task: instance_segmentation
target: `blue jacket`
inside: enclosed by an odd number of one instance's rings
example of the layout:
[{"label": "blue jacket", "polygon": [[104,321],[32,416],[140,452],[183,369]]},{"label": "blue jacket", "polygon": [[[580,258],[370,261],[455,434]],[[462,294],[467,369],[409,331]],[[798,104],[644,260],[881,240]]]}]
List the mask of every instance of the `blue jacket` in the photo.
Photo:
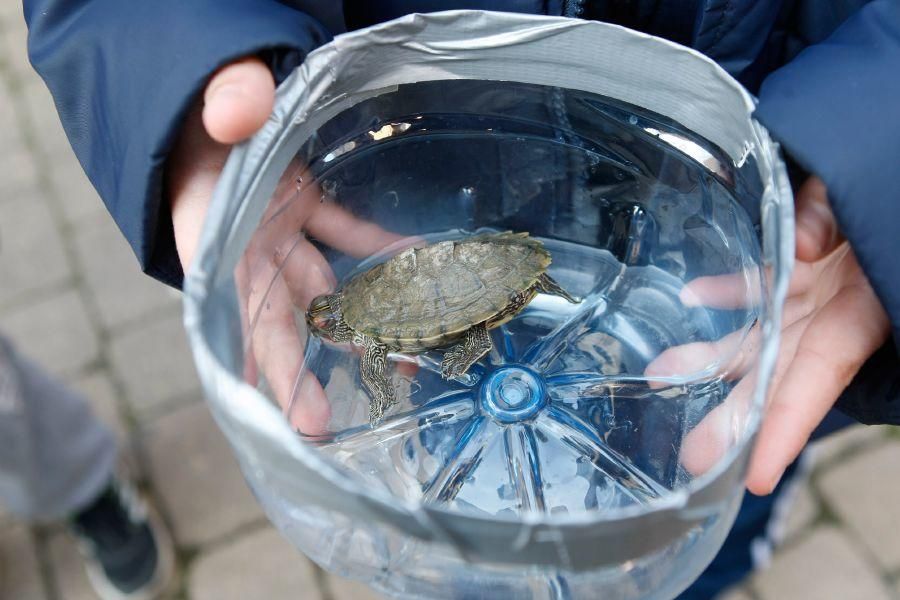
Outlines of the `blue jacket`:
[{"label": "blue jacket", "polygon": [[177,286],[183,277],[175,250],[167,202],[162,201],[164,165],[185,112],[212,72],[230,60],[249,54],[263,54],[280,78],[334,34],[409,13],[458,8],[475,8],[573,16],[615,22],[687,44],[712,57],[761,99],[756,114],[800,166],[825,180],[838,220],[891,319],[894,338],[865,367],[841,399],[841,406],[861,420],[900,422],[900,373],[896,343],[900,338],[900,62],[900,0],[438,0],[328,0],[24,0],[31,61],[52,92],[65,129],[78,158],[149,275]]}]

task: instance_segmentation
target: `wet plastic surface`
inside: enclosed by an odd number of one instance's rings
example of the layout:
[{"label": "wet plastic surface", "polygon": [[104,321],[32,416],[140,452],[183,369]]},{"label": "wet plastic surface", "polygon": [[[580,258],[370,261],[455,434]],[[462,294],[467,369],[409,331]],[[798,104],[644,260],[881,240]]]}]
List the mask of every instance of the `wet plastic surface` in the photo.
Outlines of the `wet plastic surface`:
[{"label": "wet plastic surface", "polygon": [[[496,82],[439,82],[405,87],[361,103],[330,121],[302,150],[273,201],[274,210],[257,235],[282,230],[282,222],[305,213],[308,230],[291,237],[280,271],[257,287],[269,289],[288,271],[302,273],[312,251],[320,253],[333,273],[329,287],[337,287],[407,247],[495,231],[524,231],[542,241],[553,258],[548,273],[581,302],[572,305],[560,297],[540,294],[511,321],[491,331],[494,349],[461,377],[445,381],[439,371],[444,348],[417,354],[391,353],[388,367],[399,402],[375,428],[368,423],[369,395],[360,383],[358,346],[328,342],[299,330],[306,346],[305,362],[287,412],[302,434],[357,477],[400,498],[442,504],[453,510],[488,515],[605,510],[652,502],[686,486],[694,476],[682,463],[685,435],[722,402],[744,372],[727,372],[762,309],[750,290],[759,289],[759,245],[751,216],[742,208],[729,181],[655,135],[662,126],[691,142],[691,134],[657,116],[582,92]],[[729,273],[740,277],[730,283],[730,310],[685,304],[680,296],[689,280]],[[661,376],[648,376],[647,367],[670,349],[719,340],[714,352],[695,353]],[[329,420],[304,430],[305,414],[318,410],[296,392],[317,384],[323,387]],[[705,451],[722,455],[741,440],[740,420],[748,415],[735,414],[734,436]],[[317,213],[348,226],[334,233],[316,224]],[[288,287],[318,283],[311,278]],[[298,323],[305,305],[295,307]]]}]

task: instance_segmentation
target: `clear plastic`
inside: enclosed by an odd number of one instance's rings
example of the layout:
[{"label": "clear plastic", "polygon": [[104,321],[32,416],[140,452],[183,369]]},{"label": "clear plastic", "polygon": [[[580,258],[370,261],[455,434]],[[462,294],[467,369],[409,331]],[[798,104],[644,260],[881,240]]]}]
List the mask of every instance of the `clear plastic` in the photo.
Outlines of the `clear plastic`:
[{"label": "clear plastic", "polygon": [[[717,147],[673,120],[633,105],[583,91],[515,82],[450,80],[401,85],[369,96],[324,122],[301,146],[286,169],[235,273],[245,329],[245,378],[281,408],[299,436],[351,481],[403,503],[423,503],[461,516],[526,522],[534,515],[615,519],[683,502],[694,481],[731,460],[748,444],[755,426],[759,323],[768,320],[760,225],[763,184],[751,158],[740,169]],[[309,334],[304,316],[311,302],[407,248],[502,231],[525,232],[542,243],[553,258],[547,273],[579,302],[540,292],[513,320],[491,330],[492,350],[463,376],[447,380],[440,375],[445,346],[415,353],[391,352],[386,366],[398,401],[375,426],[369,422],[370,395],[360,381],[360,344],[334,343]],[[696,575],[719,546],[743,493],[739,485],[723,486],[705,502],[698,525],[654,553],[594,569],[474,563],[449,546],[409,538],[382,524],[361,522],[322,507],[295,503],[270,480],[254,486],[270,515],[298,545],[324,567],[367,581],[389,594],[408,597],[603,598],[671,597]],[[396,289],[395,302],[407,302],[403,288]]]}]

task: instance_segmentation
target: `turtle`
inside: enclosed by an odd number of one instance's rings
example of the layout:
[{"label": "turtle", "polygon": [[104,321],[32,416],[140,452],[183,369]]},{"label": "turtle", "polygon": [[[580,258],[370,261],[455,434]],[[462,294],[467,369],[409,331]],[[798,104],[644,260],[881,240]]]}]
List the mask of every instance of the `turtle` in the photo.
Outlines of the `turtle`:
[{"label": "turtle", "polygon": [[370,397],[370,422],[374,427],[397,400],[386,370],[387,353],[394,352],[413,354],[446,347],[441,364],[441,377],[448,379],[460,376],[493,348],[489,330],[511,320],[540,292],[559,296],[572,303],[579,302],[546,273],[552,257],[542,243],[525,232],[506,231],[472,236],[458,240],[446,240],[420,247],[412,247],[353,277],[337,291],[315,297],[306,311],[307,330],[316,336],[339,343],[349,342],[361,347],[360,378]]}]

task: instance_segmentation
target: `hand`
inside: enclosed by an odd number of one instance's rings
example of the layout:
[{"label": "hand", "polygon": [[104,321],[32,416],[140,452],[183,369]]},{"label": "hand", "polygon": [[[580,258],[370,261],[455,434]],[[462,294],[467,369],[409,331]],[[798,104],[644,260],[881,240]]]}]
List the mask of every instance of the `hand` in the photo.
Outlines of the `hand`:
[{"label": "hand", "polygon": [[[796,262],[783,312],[781,347],[769,393],[769,398],[747,477],[747,489],[756,494],[768,494],[773,490],[788,465],[798,456],[811,434],[867,359],[883,344],[889,334],[889,320],[847,242],[842,238],[828,204],[825,184],[813,176],[798,191],[796,205]],[[739,356],[725,370],[742,378],[726,400],[685,437],[681,461],[696,476],[713,466],[732,443],[735,423],[742,424],[757,376],[740,362],[748,357]],[[747,278],[729,275],[714,277],[701,277],[687,284],[681,294],[684,304],[736,309],[759,292],[746,289]],[[708,363],[722,348],[733,347],[736,340],[727,338],[707,344],[691,344],[667,350],[647,367],[648,374],[663,375],[689,371]],[[746,342],[750,346],[758,341],[758,331],[752,330]]]},{"label": "hand", "polygon": [[796,264],[785,309],[780,353],[772,384],[772,392],[751,462],[747,480],[748,489],[755,494],[768,494],[773,490],[787,467],[801,452],[809,437],[865,362],[886,340],[890,332],[889,318],[861,268],[851,248],[839,233],[837,224],[828,204],[826,187],[819,178],[811,177],[798,191],[796,206]]},{"label": "hand", "polygon": [[[245,379],[254,386],[261,369],[275,397],[297,429],[312,436],[326,431],[331,409],[317,378],[302,372],[304,343],[295,323],[295,306],[304,311],[314,296],[331,291],[337,283],[327,261],[306,238],[307,232],[322,242],[352,256],[365,257],[401,239],[401,237],[358,219],[332,202],[322,202],[322,192],[309,176],[303,183],[303,166],[294,162],[283,177],[235,273],[246,343]],[[177,249],[185,273],[191,264],[213,190],[232,144],[251,136],[266,122],[274,102],[274,82],[268,68],[258,59],[246,59],[225,67],[212,77],[203,96],[188,115],[167,167],[167,185]]]},{"label": "hand", "polygon": [[203,222],[215,184],[227,158],[230,146],[251,136],[265,123],[273,108],[275,84],[271,73],[263,62],[255,58],[249,58],[230,64],[219,71],[211,78],[202,98],[198,100],[186,118],[185,123],[166,166],[166,186],[169,199],[177,250],[185,273],[191,264]]}]

